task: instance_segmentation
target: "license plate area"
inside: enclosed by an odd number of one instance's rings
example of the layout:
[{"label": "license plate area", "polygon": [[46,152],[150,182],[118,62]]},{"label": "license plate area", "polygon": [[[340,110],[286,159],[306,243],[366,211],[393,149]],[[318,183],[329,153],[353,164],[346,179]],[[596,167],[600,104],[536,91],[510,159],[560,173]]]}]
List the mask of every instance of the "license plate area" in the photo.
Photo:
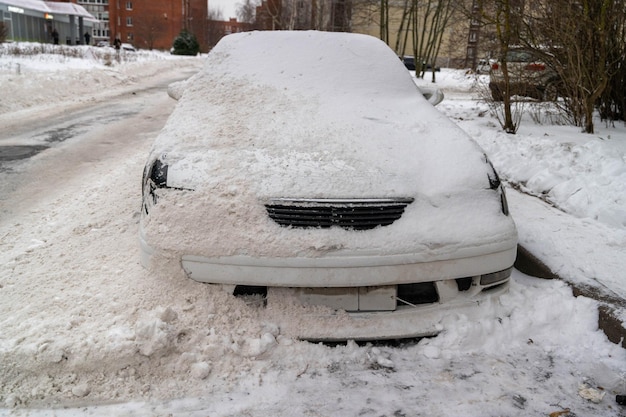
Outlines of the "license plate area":
[{"label": "license plate area", "polygon": [[331,308],[349,311],[392,311],[396,309],[396,296],[397,290],[396,286],[377,286],[373,287],[349,287],[327,288],[303,288],[299,290],[299,298],[302,303],[313,305],[323,305]]}]

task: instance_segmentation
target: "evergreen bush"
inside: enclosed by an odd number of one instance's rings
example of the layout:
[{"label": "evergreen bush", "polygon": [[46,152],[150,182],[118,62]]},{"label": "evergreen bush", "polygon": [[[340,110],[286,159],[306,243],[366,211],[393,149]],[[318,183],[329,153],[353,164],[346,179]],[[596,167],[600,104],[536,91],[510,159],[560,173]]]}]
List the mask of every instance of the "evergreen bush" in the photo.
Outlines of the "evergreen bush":
[{"label": "evergreen bush", "polygon": [[191,33],[185,30],[183,30],[175,39],[173,45],[172,54],[177,55],[197,55],[200,49],[199,44],[195,36]]}]

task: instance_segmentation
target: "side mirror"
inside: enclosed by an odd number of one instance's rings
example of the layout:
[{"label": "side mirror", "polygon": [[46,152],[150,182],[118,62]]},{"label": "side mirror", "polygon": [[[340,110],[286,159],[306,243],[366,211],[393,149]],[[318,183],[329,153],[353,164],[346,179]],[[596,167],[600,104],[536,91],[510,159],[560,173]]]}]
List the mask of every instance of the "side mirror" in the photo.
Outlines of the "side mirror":
[{"label": "side mirror", "polygon": [[187,80],[182,80],[184,81],[180,81],[169,84],[167,90],[169,96],[175,100],[179,100],[187,86]]},{"label": "side mirror", "polygon": [[444,95],[442,91],[438,88],[432,87],[418,86],[419,89],[425,98],[434,106],[438,105],[444,99]]}]

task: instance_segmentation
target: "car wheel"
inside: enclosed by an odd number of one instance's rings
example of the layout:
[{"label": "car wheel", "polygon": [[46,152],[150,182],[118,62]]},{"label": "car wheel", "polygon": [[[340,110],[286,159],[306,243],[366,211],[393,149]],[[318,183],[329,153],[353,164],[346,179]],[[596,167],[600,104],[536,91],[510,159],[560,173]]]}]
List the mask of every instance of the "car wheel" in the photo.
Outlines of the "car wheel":
[{"label": "car wheel", "polygon": [[558,98],[558,88],[556,84],[552,82],[547,84],[543,91],[542,100],[545,101],[553,102],[557,100]]}]

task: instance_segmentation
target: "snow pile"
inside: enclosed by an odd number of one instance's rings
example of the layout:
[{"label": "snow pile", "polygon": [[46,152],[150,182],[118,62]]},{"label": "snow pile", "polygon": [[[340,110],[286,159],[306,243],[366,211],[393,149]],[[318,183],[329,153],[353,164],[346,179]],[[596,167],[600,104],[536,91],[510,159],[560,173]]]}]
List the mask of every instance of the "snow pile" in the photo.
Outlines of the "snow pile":
[{"label": "snow pile", "polygon": [[[488,114],[488,105],[477,100],[486,94],[483,90],[489,78],[484,76],[465,75],[460,71],[443,71],[438,77],[438,85],[452,92],[438,108],[448,114],[486,150],[500,175],[512,184],[520,187],[523,191],[542,198],[562,210],[578,217],[596,220],[611,227],[626,230],[626,127],[623,122],[616,122],[613,127],[600,120],[595,121],[596,133],[592,135],[583,133],[577,127],[546,124],[536,124],[534,115],[551,110],[545,103],[527,103],[519,132],[515,135],[505,134]],[[468,95],[473,96],[472,104],[460,113],[456,113],[459,100],[469,100]]]},{"label": "snow pile", "polygon": [[[446,99],[437,107],[454,120],[485,149],[501,176],[509,185],[548,202],[559,210],[550,210],[538,201],[524,198],[509,190],[509,200],[519,233],[520,243],[538,257],[556,273],[577,285],[596,287],[603,293],[618,298],[626,298],[625,276],[622,271],[626,270],[626,162],[626,127],[622,121],[610,126],[600,120],[595,121],[596,133],[592,135],[583,133],[575,127],[536,121],[551,118],[542,116],[554,110],[545,103],[523,103],[524,113],[519,131],[514,135],[505,134],[489,113],[489,107],[481,98],[487,95],[488,76],[477,76],[457,71],[443,71],[437,74],[438,85],[445,89]],[[626,312],[621,312],[622,320],[626,321]],[[427,82],[416,80],[418,84]]]},{"label": "snow pile", "polygon": [[84,46],[67,46],[24,43],[0,44],[0,84],[3,88],[3,93],[0,99],[0,122],[9,124],[15,116],[15,112],[35,109],[29,117],[40,117],[44,109],[50,111],[64,111],[61,107],[66,103],[78,104],[91,102],[115,94],[119,94],[119,87],[130,87],[143,78],[152,77],[165,71],[174,72],[178,69],[174,62],[195,62],[199,66],[203,60],[196,58],[180,57],[157,51],[140,51],[134,52],[122,51],[118,55],[114,49],[106,47],[100,48]]},{"label": "snow pile", "polygon": [[[626,161],[624,157],[626,143],[622,138],[600,137],[593,137],[583,141],[573,132],[565,140],[547,137],[538,138],[534,136],[522,141],[524,146],[520,146],[520,141],[506,135],[496,139],[499,143],[495,146],[492,141],[488,147],[499,161],[499,168],[502,174],[519,184],[523,190],[543,198],[565,211],[581,218],[591,218],[612,227],[626,229]],[[520,166],[511,163],[511,158],[525,158],[525,163]]]},{"label": "snow pile", "polygon": [[[41,153],[27,171],[28,181],[7,200],[1,200],[0,237],[0,408],[0,415],[124,416],[155,415],[199,416],[390,415],[486,416],[491,415],[548,415],[570,409],[574,415],[605,417],[624,415],[613,395],[626,392],[626,353],[608,340],[597,327],[597,303],[583,297],[574,298],[564,282],[536,280],[515,271],[510,292],[473,314],[457,314],[444,323],[447,330],[438,336],[397,346],[348,344],[335,347],[298,341],[284,336],[254,299],[233,299],[221,290],[186,279],[180,272],[162,271],[154,275],[138,266],[139,177],[155,132],[148,131],[90,163],[66,166],[56,163],[58,154],[73,152],[70,145]],[[442,84],[455,89],[439,107],[488,149],[491,159],[501,171],[526,172],[518,167],[531,159],[534,172],[561,166],[571,177],[561,181],[577,181],[578,162],[592,155],[568,159],[568,151],[559,144],[570,141],[600,159],[613,155],[624,155],[625,129],[600,129],[604,141],[560,126],[535,126],[528,122],[510,143],[472,95],[473,80],[456,71],[442,71]],[[623,277],[624,257],[614,256],[611,264],[600,260],[598,252],[572,258],[558,248],[584,249],[586,236],[575,231],[598,230],[589,207],[581,220],[533,204],[514,193],[511,207],[523,239],[534,239],[535,249],[578,271],[580,279],[594,280],[595,273]],[[66,82],[67,90],[97,95],[111,70],[94,65],[87,71],[95,81],[85,86],[74,73],[48,74]],[[624,253],[626,245],[621,229],[604,227],[606,233],[593,242],[601,253]],[[27,79],[47,85],[45,72],[29,75],[7,100],[38,107]],[[155,60],[138,63],[134,72],[176,71],[195,62]],[[594,186],[620,180],[620,166],[591,171],[587,184]],[[50,99],[64,110],[81,103],[79,96],[52,89]],[[591,208],[616,208],[619,195],[598,195]],[[27,123],[34,113],[12,112],[3,114],[14,123]],[[514,145],[543,159],[515,157]],[[56,178],[55,187],[43,187],[41,178]],[[546,192],[546,182],[535,181],[538,194]],[[118,93],[129,87],[122,82],[110,87]],[[137,79],[131,83],[138,88],[146,80]],[[32,407],[57,407],[52,412]],[[535,228],[549,230],[544,237]],[[0,67],[10,59],[2,55]]]}]

